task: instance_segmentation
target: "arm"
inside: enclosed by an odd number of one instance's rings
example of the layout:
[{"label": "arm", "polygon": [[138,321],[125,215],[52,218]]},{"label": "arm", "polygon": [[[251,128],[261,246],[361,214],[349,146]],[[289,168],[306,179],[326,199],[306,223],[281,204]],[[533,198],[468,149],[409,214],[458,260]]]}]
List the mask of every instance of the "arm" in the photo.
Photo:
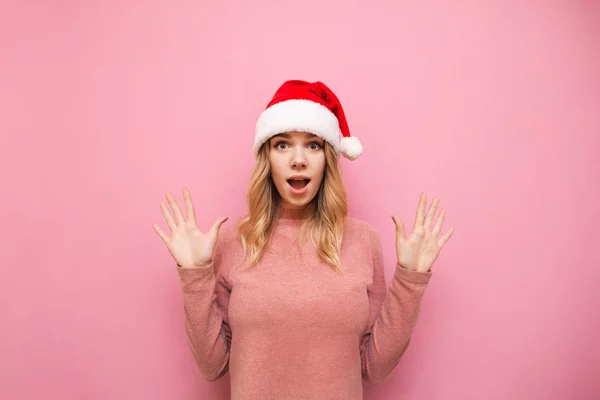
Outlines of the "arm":
[{"label": "arm", "polygon": [[212,263],[204,268],[188,268],[176,267],[179,273],[185,313],[185,326],[191,351],[202,374],[211,382],[223,376],[229,370],[229,358],[232,335],[228,319],[228,305],[231,288],[227,279],[223,260],[222,243],[220,239],[216,246]]},{"label": "arm", "polygon": [[363,378],[370,383],[378,383],[384,380],[392,371],[399,362],[410,342],[412,333],[418,319],[422,297],[432,274],[431,272],[419,272],[407,270],[396,264],[394,275],[390,286],[389,295],[386,296],[386,292],[383,254],[380,239],[377,233],[371,230],[371,239],[373,266],[373,282],[368,287],[368,292],[370,307],[369,327],[363,336],[361,343],[361,364]]}]

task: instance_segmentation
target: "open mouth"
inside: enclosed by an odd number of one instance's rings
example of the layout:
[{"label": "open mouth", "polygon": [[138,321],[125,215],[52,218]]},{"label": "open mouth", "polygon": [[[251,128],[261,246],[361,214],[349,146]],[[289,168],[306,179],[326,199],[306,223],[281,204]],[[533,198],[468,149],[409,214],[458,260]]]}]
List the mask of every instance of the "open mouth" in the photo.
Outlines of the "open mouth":
[{"label": "open mouth", "polygon": [[287,181],[293,189],[300,190],[306,187],[306,186],[310,181],[310,179],[288,179]]}]

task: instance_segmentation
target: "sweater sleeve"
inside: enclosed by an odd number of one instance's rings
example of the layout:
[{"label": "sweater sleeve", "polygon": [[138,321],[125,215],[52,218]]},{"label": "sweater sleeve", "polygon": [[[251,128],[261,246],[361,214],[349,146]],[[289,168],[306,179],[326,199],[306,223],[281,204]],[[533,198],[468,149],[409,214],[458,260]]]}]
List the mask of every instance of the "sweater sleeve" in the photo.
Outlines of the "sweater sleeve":
[{"label": "sweater sleeve", "polygon": [[184,307],[185,328],[187,333],[189,346],[199,368],[208,381],[214,381],[225,375],[229,368],[229,358],[232,335],[228,318],[228,306],[231,287],[228,282],[222,248],[222,243],[219,239],[215,251],[212,263],[204,268],[184,268],[177,265],[177,270],[179,274]]},{"label": "sweater sleeve", "polygon": [[425,272],[410,271],[402,267],[397,263],[390,287],[389,294],[386,295],[386,289],[383,254],[379,235],[371,229],[371,238],[373,269],[373,282],[367,287],[370,307],[369,326],[361,341],[361,366],[363,379],[370,383],[378,383],[384,380],[389,375],[399,362],[410,342],[413,330],[418,320],[422,298],[432,274],[431,271]]}]

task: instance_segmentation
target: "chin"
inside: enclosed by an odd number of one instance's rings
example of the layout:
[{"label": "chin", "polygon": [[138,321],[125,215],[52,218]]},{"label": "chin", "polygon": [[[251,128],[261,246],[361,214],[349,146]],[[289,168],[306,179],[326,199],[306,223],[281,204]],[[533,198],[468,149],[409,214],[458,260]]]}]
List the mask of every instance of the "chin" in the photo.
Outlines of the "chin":
[{"label": "chin", "polygon": [[290,205],[296,208],[302,208],[306,206],[311,202],[313,198],[301,199],[295,199],[285,198],[285,202],[289,205]]},{"label": "chin", "polygon": [[316,193],[306,193],[301,196],[295,196],[292,194],[286,194],[284,199],[287,204],[296,208],[302,208],[306,206],[314,200]]}]

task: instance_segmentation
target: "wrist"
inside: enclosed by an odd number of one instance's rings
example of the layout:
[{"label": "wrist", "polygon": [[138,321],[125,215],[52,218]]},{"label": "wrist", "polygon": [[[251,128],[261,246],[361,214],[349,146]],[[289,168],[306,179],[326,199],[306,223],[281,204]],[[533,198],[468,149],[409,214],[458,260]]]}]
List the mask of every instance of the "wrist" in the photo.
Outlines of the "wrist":
[{"label": "wrist", "polygon": [[195,264],[188,265],[186,264],[179,264],[178,262],[177,266],[178,268],[187,269],[206,269],[211,267],[212,261],[211,261],[204,264],[199,265]]},{"label": "wrist", "polygon": [[396,263],[396,267],[401,269],[410,271],[414,271],[414,270],[403,266],[403,265],[398,262]]},{"label": "wrist", "polygon": [[420,271],[417,269],[408,268],[404,266],[398,262],[397,261],[396,267],[407,271],[418,272],[430,272],[430,270],[426,271]]}]

